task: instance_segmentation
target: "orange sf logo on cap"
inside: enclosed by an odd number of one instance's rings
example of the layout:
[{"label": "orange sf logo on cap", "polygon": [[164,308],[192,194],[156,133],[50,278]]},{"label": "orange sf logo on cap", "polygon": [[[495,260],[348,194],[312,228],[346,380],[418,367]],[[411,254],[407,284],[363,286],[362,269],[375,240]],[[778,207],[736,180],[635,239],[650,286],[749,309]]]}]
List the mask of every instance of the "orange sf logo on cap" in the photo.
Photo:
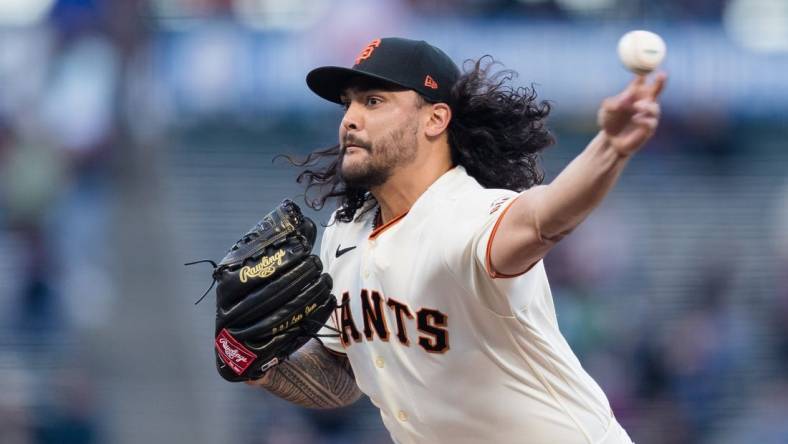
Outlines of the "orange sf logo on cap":
[{"label": "orange sf logo on cap", "polygon": [[364,48],[361,51],[355,60],[355,64],[358,65],[362,61],[368,59],[372,54],[375,48],[379,47],[381,41],[380,39],[376,39],[371,42]]}]

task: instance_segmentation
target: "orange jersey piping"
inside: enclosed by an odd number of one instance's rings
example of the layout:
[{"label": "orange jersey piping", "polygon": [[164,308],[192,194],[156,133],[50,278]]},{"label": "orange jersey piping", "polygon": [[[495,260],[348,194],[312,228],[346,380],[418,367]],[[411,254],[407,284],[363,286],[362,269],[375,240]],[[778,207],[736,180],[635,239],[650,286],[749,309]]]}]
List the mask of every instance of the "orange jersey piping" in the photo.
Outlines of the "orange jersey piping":
[{"label": "orange jersey piping", "polygon": [[398,216],[386,223],[375,229],[371,232],[369,236],[369,240],[374,240],[378,236],[384,231],[405,217],[408,213],[408,210],[402,214]]},{"label": "orange jersey piping", "polygon": [[528,272],[533,266],[533,265],[521,272],[513,275],[508,275],[500,273],[494,270],[491,260],[491,250],[494,238],[501,222],[508,211],[520,196],[515,197],[511,203],[504,208],[496,221],[487,243],[485,258],[486,266],[488,275],[493,279],[500,278],[512,278],[520,276]]}]

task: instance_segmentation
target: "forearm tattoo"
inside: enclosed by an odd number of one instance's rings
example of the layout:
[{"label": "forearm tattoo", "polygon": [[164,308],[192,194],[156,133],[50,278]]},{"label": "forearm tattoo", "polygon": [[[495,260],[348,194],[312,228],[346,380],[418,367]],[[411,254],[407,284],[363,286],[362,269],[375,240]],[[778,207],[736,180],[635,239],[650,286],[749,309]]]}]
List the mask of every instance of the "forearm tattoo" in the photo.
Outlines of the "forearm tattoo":
[{"label": "forearm tattoo", "polygon": [[342,407],[353,403],[360,398],[361,393],[357,386],[348,360],[331,354],[318,341],[312,340],[287,360],[270,370],[259,380],[254,383],[259,385],[281,398],[305,407],[322,409]]}]

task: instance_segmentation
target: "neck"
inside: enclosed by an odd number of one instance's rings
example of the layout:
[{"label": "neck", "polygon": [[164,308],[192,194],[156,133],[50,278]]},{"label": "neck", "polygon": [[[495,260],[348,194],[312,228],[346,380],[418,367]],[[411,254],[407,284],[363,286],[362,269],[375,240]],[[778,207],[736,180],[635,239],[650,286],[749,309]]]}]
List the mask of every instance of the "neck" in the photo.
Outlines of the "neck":
[{"label": "neck", "polygon": [[384,184],[371,190],[380,207],[381,221],[384,224],[408,211],[418,198],[441,176],[452,168],[451,160],[447,157],[442,156],[435,158],[430,158],[422,160],[418,159],[406,166],[397,168]]}]

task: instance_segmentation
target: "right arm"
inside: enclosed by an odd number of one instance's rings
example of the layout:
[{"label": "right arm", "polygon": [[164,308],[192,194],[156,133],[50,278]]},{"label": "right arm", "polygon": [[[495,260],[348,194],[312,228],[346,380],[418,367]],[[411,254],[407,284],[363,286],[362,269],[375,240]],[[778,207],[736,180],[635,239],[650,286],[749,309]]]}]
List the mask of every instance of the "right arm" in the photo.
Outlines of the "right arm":
[{"label": "right arm", "polygon": [[658,74],[653,84],[646,84],[645,76],[639,76],[619,95],[605,100],[600,108],[598,118],[601,130],[580,155],[573,160],[549,185],[538,186],[525,191],[507,208],[508,212],[501,216],[499,229],[492,243],[489,257],[489,272],[498,272],[508,275],[517,275],[528,269],[541,259],[559,240],[576,228],[613,188],[630,157],[655,133],[660,113],[657,99],[666,81],[665,74]]},{"label": "right arm", "polygon": [[335,408],[347,406],[357,401],[362,394],[355,382],[355,378],[349,362],[346,357],[335,356],[316,340],[312,339],[283,362],[269,370],[259,379],[255,381],[249,381],[248,384],[262,387],[277,396],[301,406],[310,408],[323,409]]}]

